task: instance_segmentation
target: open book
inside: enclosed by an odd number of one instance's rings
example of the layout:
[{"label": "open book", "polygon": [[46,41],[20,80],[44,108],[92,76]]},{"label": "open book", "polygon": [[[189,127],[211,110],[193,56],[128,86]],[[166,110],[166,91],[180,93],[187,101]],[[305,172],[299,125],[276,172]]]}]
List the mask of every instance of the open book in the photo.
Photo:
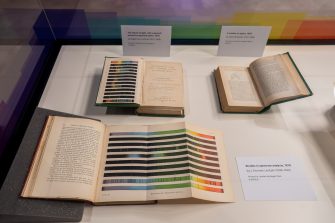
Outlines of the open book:
[{"label": "open book", "polygon": [[120,202],[140,202],[169,199],[193,198],[216,202],[233,202],[233,195],[228,173],[226,160],[221,133],[203,129],[184,122],[154,125],[105,125],[99,121],[80,118],[69,118],[49,115],[22,192],[22,197],[57,199],[76,199],[89,201],[96,204],[102,204]]},{"label": "open book", "polygon": [[183,72],[181,63],[173,62],[150,61],[146,61],[140,58],[116,58],[106,57],[101,81],[96,102],[97,105],[106,106],[120,106],[137,107],[137,113],[151,115],[176,116],[184,116],[184,93]]},{"label": "open book", "polygon": [[221,105],[221,109],[225,112],[261,112],[269,108],[274,104],[313,95],[312,93],[289,54],[289,53],[282,54],[260,58],[252,62],[249,67],[225,67],[219,66],[214,73],[218,92]]}]

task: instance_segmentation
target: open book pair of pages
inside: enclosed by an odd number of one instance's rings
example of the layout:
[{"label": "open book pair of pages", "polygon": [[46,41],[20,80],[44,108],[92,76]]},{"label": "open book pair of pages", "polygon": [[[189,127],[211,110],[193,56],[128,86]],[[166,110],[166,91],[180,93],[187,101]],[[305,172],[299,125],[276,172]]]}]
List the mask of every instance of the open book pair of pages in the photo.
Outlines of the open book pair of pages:
[{"label": "open book pair of pages", "polygon": [[118,107],[135,107],[137,114],[144,115],[171,116],[184,116],[184,88],[182,64],[175,62],[149,61],[139,58],[119,58],[105,57],[103,72],[97,97],[96,104],[101,106]]},{"label": "open book pair of pages", "polygon": [[89,201],[95,204],[122,203],[135,203],[161,200],[188,199],[188,201],[197,199],[215,202],[233,202],[233,194],[228,172],[225,152],[221,133],[216,131],[204,129],[185,122],[153,125],[105,125],[99,121],[83,118],[69,118],[57,116],[49,116],[47,120],[42,134],[22,193],[22,197],[57,199],[76,199]]},{"label": "open book pair of pages", "polygon": [[250,112],[255,113],[262,112],[270,108],[271,105],[280,103],[304,97],[311,96],[312,92],[300,72],[289,53],[285,53],[277,55],[260,58],[252,62],[249,67],[236,67],[226,66],[228,67],[219,66],[214,73],[221,106],[221,109],[225,112]]}]

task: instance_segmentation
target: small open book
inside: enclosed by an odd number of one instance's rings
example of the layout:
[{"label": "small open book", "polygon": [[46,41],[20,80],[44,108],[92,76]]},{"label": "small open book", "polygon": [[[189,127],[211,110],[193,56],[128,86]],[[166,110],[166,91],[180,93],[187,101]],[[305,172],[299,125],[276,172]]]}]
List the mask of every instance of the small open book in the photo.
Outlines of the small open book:
[{"label": "small open book", "polygon": [[100,85],[96,102],[97,105],[106,106],[118,106],[137,107],[136,113],[144,115],[181,116],[184,116],[184,94],[183,71],[181,63],[173,62],[150,61],[146,61],[140,58],[116,58],[106,57],[105,61]]},{"label": "small open book", "polygon": [[313,95],[312,93],[289,54],[288,53],[265,57],[257,59],[251,63],[249,67],[227,67],[219,66],[214,73],[221,106],[221,109],[225,112],[261,112],[270,108],[270,105]]},{"label": "small open book", "polygon": [[228,173],[226,160],[221,133],[200,128],[185,122],[154,125],[105,125],[99,121],[82,118],[69,118],[57,116],[49,116],[47,120],[22,192],[22,197],[56,199],[76,199],[89,201],[95,204],[122,203],[135,203],[159,200],[193,198],[216,202],[233,202],[233,195]]}]

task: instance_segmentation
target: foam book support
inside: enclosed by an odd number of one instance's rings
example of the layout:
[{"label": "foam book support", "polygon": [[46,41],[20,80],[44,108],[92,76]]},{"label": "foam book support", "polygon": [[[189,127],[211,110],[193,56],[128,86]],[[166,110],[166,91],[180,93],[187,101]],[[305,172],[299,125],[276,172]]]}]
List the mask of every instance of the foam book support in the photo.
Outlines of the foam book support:
[{"label": "foam book support", "polygon": [[21,144],[3,185],[0,191],[0,222],[73,222],[80,221],[82,217],[85,202],[53,200],[33,199],[21,198],[20,196],[36,147],[46,119],[48,115],[58,115],[74,117],[75,116],[63,113],[45,109],[37,108],[31,120]]}]

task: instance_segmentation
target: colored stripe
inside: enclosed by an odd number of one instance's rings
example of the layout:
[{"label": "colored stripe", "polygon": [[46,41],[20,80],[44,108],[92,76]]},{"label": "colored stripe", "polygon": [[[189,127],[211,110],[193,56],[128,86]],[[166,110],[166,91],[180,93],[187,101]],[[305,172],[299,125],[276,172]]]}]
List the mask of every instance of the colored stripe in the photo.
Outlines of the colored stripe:
[{"label": "colored stripe", "polygon": [[151,172],[147,173],[139,172],[120,172],[114,173],[116,172],[108,173],[104,173],[104,177],[124,176],[140,176],[144,177],[157,176],[169,175],[184,174],[189,173],[189,170],[187,169],[183,170],[168,171],[164,172]]},{"label": "colored stripe", "polygon": [[191,150],[201,153],[209,155],[217,156],[217,152],[215,151],[210,151],[204,150],[197,148],[196,148],[192,146],[188,145],[187,148],[189,148]]},{"label": "colored stripe", "polygon": [[129,146],[148,146],[146,147],[154,146],[169,145],[173,145],[177,144],[186,143],[186,139],[182,139],[184,140],[170,141],[161,142],[149,143],[145,143],[147,142],[141,143],[137,142],[131,143],[108,143],[108,147]]},{"label": "colored stripe", "polygon": [[123,95],[109,95],[107,96],[103,96],[104,99],[111,99],[116,98],[119,99],[117,98],[124,99],[132,99],[135,97],[131,95],[127,96]]},{"label": "colored stripe", "polygon": [[220,170],[218,169],[214,169],[200,166],[190,163],[189,166],[196,169],[212,173],[220,173]]},{"label": "colored stripe", "polygon": [[117,91],[128,91],[135,92],[135,89],[133,88],[126,88],[118,89],[112,88],[108,88],[106,89],[105,90],[105,95],[106,93],[106,92]]},{"label": "colored stripe", "polygon": [[108,99],[104,99],[103,102],[106,103],[125,103],[134,102],[134,100],[130,99],[113,99],[115,100]]},{"label": "colored stripe", "polygon": [[222,188],[215,188],[201,185],[193,183],[192,182],[192,187],[198,189],[206,191],[221,193],[223,193],[224,192]]},{"label": "colored stripe", "polygon": [[189,134],[203,138],[212,139],[214,140],[215,138],[215,136],[212,136],[200,133],[187,129],[186,132]]},{"label": "colored stripe", "polygon": [[206,160],[218,161],[218,158],[214,157],[211,157],[197,154],[190,151],[188,151],[188,154],[192,156],[200,158]]},{"label": "colored stripe", "polygon": [[197,177],[193,176],[191,176],[190,179],[191,180],[199,183],[211,185],[216,186],[222,186],[222,182],[217,181],[213,181]]},{"label": "colored stripe", "polygon": [[114,64],[138,64],[138,61],[130,61],[122,60],[124,61],[118,60],[116,61],[111,61],[111,65]]},{"label": "colored stripe", "polygon": [[207,162],[203,160],[200,160],[190,157],[189,156],[188,160],[193,162],[201,164],[207,166],[219,167],[219,164],[217,163]]},{"label": "colored stripe", "polygon": [[106,186],[102,187],[102,191],[115,190],[147,190],[164,189],[171,189],[182,188],[191,187],[191,184],[189,183],[183,183],[181,184],[173,184],[159,185],[141,186]]},{"label": "colored stripe", "polygon": [[132,159],[124,160],[108,160],[107,159],[106,164],[141,164],[154,164],[161,163],[178,162],[185,161],[189,159],[186,155],[185,157],[181,157],[169,159],[165,159],[149,160],[136,160]]},{"label": "colored stripe", "polygon": [[208,149],[216,150],[216,147],[214,146],[209,146],[201,144],[188,140],[187,139],[187,143],[197,146]]},{"label": "colored stripe", "polygon": [[208,144],[212,144],[215,145],[216,144],[215,141],[211,141],[197,138],[198,137],[194,137],[188,134],[187,133],[187,137],[196,141]]},{"label": "colored stripe", "polygon": [[107,166],[106,165],[105,170],[109,171],[107,170],[152,170],[165,169],[180,168],[187,167],[190,165],[187,163],[183,163],[179,164],[168,165],[152,166]]},{"label": "colored stripe", "polygon": [[110,133],[110,136],[114,136],[131,135],[144,135],[148,136],[155,135],[174,134],[181,133],[185,133],[185,129],[179,129],[177,130],[160,131],[156,132],[114,132]]},{"label": "colored stripe", "polygon": [[142,140],[150,141],[159,140],[164,140],[180,138],[186,137],[186,134],[181,134],[179,135],[166,136],[156,137],[145,138],[143,137],[130,137],[114,138],[109,138],[109,141],[123,141]]},{"label": "colored stripe", "polygon": [[189,170],[189,172],[195,175],[204,177],[209,178],[221,180],[221,176],[209,174],[204,173],[193,170]]},{"label": "colored stripe", "polygon": [[182,177],[177,177],[163,178],[159,178],[141,179],[113,179],[103,180],[103,184],[123,183],[136,183],[141,184],[141,183],[145,184],[150,183],[156,183],[171,182],[182,181],[186,181],[190,180],[191,177],[189,176],[184,176]]},{"label": "colored stripe", "polygon": [[110,148],[106,151],[109,153],[118,152],[154,152],[165,151],[178,150],[185,149],[188,147],[185,145],[181,145],[179,146],[166,147],[160,148],[148,148],[150,149],[144,148],[128,148],[130,147],[124,148]]},{"label": "colored stripe", "polygon": [[150,154],[125,154],[111,155],[107,155],[107,159],[125,158],[149,158],[173,156],[185,155],[187,154],[187,150],[184,151],[168,153],[164,153]]}]

